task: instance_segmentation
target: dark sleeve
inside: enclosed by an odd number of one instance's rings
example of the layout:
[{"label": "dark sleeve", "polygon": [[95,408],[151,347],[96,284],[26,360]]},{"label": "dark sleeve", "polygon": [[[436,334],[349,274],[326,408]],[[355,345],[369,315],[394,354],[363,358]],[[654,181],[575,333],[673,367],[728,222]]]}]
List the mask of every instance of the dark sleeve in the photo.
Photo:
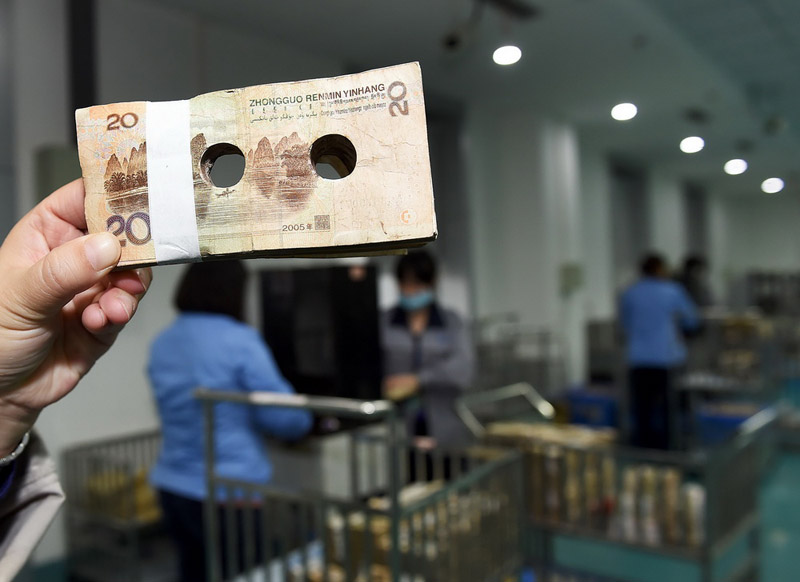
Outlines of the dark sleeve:
[{"label": "dark sleeve", "polygon": [[676,301],[676,308],[681,326],[685,331],[693,331],[699,329],[700,325],[700,321],[697,309],[695,305],[683,287],[676,285],[677,298]]},{"label": "dark sleeve", "polygon": [[[0,580],[14,580],[54,519],[64,499],[64,495],[59,483],[54,463],[36,435],[33,431],[25,452],[10,465],[2,469],[5,494],[0,499]],[[10,482],[9,474],[4,471],[11,470]]]},{"label": "dark sleeve", "polygon": [[[282,376],[268,347],[254,330],[248,330],[240,350],[240,380],[247,391],[266,391],[287,394],[295,394],[294,389]],[[276,437],[289,440],[299,439],[309,432],[313,419],[311,414],[305,410],[276,407],[260,407],[253,407],[254,418],[258,426],[267,433]]]},{"label": "dark sleeve", "polygon": [[16,462],[12,462],[7,466],[0,468],[0,499],[2,499],[9,491],[13,482],[16,471]]}]

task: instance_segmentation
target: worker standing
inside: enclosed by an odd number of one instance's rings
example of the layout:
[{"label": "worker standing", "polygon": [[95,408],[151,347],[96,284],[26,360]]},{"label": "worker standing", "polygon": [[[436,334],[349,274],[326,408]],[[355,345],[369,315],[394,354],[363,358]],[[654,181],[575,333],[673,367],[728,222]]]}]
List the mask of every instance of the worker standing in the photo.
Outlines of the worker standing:
[{"label": "worker standing", "polygon": [[632,419],[631,443],[635,446],[660,449],[670,449],[673,403],[676,399],[673,393],[673,375],[686,361],[687,351],[682,341],[682,332],[696,330],[699,325],[697,309],[683,287],[671,280],[665,260],[659,254],[649,254],[641,261],[641,278],[623,293],[620,306],[621,324],[627,340],[627,361],[629,369],[628,394]]},{"label": "worker standing", "polygon": [[701,309],[710,307],[714,305],[714,298],[708,280],[708,263],[706,259],[699,255],[689,255],[684,262],[683,269],[675,281],[682,285],[696,306]]},{"label": "worker standing", "polygon": [[[436,264],[431,256],[422,250],[407,254],[398,261],[396,274],[400,295],[399,304],[383,316],[382,333],[385,378],[383,384],[383,393],[385,397],[399,402],[407,423],[408,434],[427,446],[452,447],[464,446],[470,439],[469,431],[456,413],[455,400],[470,386],[473,377],[474,359],[466,325],[456,313],[441,306],[436,298]],[[417,475],[412,463],[411,477],[424,478]]]}]

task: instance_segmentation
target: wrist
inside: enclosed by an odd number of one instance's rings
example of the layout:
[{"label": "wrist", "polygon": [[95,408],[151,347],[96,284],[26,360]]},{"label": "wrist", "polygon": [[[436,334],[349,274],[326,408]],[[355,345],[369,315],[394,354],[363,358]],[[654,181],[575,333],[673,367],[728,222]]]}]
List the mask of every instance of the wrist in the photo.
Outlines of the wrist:
[{"label": "wrist", "polygon": [[38,411],[23,410],[0,400],[0,458],[3,458],[11,454],[19,445],[25,434],[31,430],[38,416]]},{"label": "wrist", "polygon": [[22,455],[30,441],[31,433],[29,430],[23,436],[20,442],[11,453],[0,458],[0,470],[13,465],[17,458]]}]

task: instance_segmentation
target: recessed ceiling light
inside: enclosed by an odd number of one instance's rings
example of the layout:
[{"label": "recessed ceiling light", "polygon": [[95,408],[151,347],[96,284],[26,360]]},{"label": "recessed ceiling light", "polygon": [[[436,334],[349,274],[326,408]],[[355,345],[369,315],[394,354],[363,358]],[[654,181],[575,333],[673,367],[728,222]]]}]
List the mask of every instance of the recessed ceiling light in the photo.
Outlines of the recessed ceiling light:
[{"label": "recessed ceiling light", "polygon": [[781,191],[785,187],[784,181],[780,178],[775,177],[766,179],[762,183],[761,188],[764,193],[771,194],[777,193]]},{"label": "recessed ceiling light", "polygon": [[743,173],[747,170],[748,166],[747,162],[743,159],[731,159],[726,162],[724,166],[724,170],[727,174],[732,175],[739,175]]},{"label": "recessed ceiling light", "polygon": [[632,103],[621,103],[614,106],[611,111],[612,118],[619,121],[626,121],[635,117],[638,111],[636,105]]},{"label": "recessed ceiling light", "polygon": [[683,139],[680,143],[680,149],[685,153],[696,153],[700,151],[704,148],[704,141],[701,137],[695,136],[691,136]]},{"label": "recessed ceiling light", "polygon": [[493,59],[496,64],[505,66],[517,63],[520,60],[522,53],[519,47],[512,45],[505,45],[507,46],[502,46],[496,49],[493,54]]}]

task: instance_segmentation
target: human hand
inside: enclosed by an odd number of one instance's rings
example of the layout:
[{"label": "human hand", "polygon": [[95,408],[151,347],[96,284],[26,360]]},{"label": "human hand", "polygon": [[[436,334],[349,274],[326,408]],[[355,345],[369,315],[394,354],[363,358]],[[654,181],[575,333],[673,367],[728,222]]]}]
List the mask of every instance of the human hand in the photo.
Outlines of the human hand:
[{"label": "human hand", "polygon": [[437,442],[435,438],[427,436],[418,436],[413,439],[413,443],[415,448],[423,451],[429,451],[434,450],[437,446]]},{"label": "human hand", "polygon": [[57,190],[19,221],[0,247],[0,457],[10,453],[33,424],[41,410],[69,393],[103,353],[107,351],[125,324],[131,319],[152,278],[150,269],[110,273],[119,261],[121,250],[118,240],[108,232],[83,236],[86,229],[83,182],[79,179]]},{"label": "human hand", "polygon": [[385,398],[395,401],[402,401],[416,394],[419,390],[419,377],[415,374],[397,374],[386,377],[383,384],[383,394]]}]

